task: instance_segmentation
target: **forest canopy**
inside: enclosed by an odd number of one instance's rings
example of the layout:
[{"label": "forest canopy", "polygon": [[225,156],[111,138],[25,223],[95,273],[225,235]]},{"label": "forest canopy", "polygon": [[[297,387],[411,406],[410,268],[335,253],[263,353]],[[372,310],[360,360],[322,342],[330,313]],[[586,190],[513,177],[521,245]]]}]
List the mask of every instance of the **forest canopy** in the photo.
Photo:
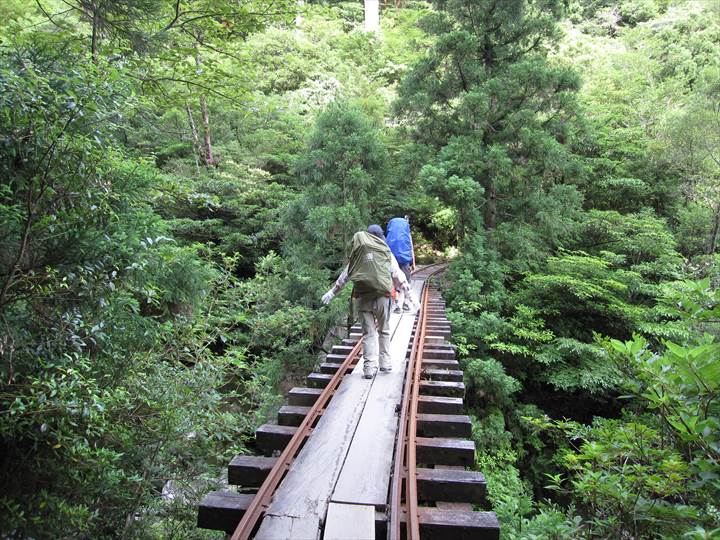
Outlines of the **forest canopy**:
[{"label": "forest canopy", "polygon": [[246,453],[256,427],[277,410],[286,389],[314,367],[330,332],[347,318],[347,301],[321,308],[320,297],[335,277],[354,231],[410,214],[419,262],[449,261],[442,283],[465,380],[479,469],[487,476],[489,501],[501,521],[502,538],[720,538],[720,5],[710,0],[410,0],[382,3],[379,32],[365,31],[362,1],[227,0],[6,0],[0,3],[0,500],[0,538],[222,538],[221,534],[194,528],[198,499],[223,482],[222,469],[234,455]]}]

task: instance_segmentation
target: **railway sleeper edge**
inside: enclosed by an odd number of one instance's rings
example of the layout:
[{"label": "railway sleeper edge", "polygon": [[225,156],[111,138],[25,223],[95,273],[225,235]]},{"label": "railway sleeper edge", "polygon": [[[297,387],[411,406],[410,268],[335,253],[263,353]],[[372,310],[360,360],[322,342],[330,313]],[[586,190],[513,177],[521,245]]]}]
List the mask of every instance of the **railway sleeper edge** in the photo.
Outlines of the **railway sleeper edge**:
[{"label": "railway sleeper edge", "polygon": [[[453,510],[429,507],[418,508],[421,536],[435,540],[499,540],[499,524],[494,512],[483,512],[464,510]],[[240,522],[254,495],[240,494],[232,492],[215,491],[207,494],[199,506],[197,526],[201,528],[223,531],[230,535]],[[387,516],[381,512],[375,512],[375,526],[376,538],[385,537],[387,529]],[[404,532],[404,517],[403,515],[402,532]]]}]

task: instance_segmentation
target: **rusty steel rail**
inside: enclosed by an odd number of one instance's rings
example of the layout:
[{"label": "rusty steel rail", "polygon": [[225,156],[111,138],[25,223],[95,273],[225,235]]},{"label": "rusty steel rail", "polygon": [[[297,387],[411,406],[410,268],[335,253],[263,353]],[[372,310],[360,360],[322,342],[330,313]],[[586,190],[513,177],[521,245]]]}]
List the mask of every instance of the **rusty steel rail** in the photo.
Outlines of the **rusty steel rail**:
[{"label": "rusty steel rail", "polygon": [[328,384],[321,393],[316,401],[281,454],[247,509],[229,540],[246,540],[250,538],[271,501],[272,497],[309,435],[315,422],[320,416],[339,386],[344,376],[354,359],[358,357],[362,347],[362,338],[360,338],[341,365]]},{"label": "rusty steel rail", "polygon": [[[418,540],[420,536],[417,495],[416,468],[416,423],[419,395],[420,377],[427,322],[427,307],[429,299],[430,279],[445,268],[444,264],[428,265],[441,267],[431,271],[425,279],[416,329],[408,364],[403,394],[397,439],[390,497],[390,518],[387,531],[389,540],[401,540],[401,524],[404,509],[406,519],[406,540]],[[402,504],[402,494],[403,480],[405,480],[405,505]]]}]

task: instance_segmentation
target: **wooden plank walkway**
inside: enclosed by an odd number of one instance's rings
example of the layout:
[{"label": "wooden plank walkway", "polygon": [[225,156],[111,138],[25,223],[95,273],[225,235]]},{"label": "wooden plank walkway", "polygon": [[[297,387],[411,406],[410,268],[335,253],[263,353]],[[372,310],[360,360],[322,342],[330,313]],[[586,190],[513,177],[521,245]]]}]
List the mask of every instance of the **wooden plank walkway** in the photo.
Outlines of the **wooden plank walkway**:
[{"label": "wooden plank walkway", "polygon": [[398,324],[391,344],[392,364],[393,370],[388,373],[380,372],[375,378],[345,462],[334,491],[331,500],[337,502],[372,505],[379,510],[384,510],[387,501],[395,439],[398,427],[397,407],[401,401],[405,370],[405,358],[415,317],[403,317]]},{"label": "wooden plank walkway", "polygon": [[327,501],[341,469],[354,432],[363,410],[372,381],[362,378],[362,367],[359,363],[352,373],[346,376],[317,425],[286,476],[266,513],[256,538],[269,540],[293,538],[317,538],[320,530],[320,517],[324,518],[327,507]]},{"label": "wooden plank walkway", "polygon": [[[400,403],[406,354],[415,317],[414,314],[391,314],[390,324],[392,336],[391,347],[393,372],[379,372],[374,379],[367,380],[362,377],[362,361],[343,380],[325,412],[283,481],[267,511],[255,538],[263,540],[298,539],[308,540],[321,538],[323,526],[330,529],[336,539],[354,533],[354,525],[343,520],[348,510],[345,503],[328,514],[330,502],[361,504],[381,508],[386,504],[394,441],[397,429],[396,406]],[[413,289],[418,297],[423,282],[413,281]]]}]

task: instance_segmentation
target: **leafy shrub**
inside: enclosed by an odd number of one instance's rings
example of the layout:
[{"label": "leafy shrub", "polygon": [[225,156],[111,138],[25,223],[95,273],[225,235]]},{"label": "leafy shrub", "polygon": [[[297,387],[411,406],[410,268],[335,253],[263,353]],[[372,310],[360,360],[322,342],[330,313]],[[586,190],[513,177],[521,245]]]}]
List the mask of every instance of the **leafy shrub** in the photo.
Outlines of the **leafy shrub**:
[{"label": "leafy shrub", "polygon": [[503,304],[505,290],[503,284],[503,275],[496,251],[487,246],[487,241],[482,232],[469,237],[466,241],[460,256],[452,263],[444,276],[445,289],[444,293],[450,304],[457,306],[460,311],[475,313],[483,311],[498,311]]},{"label": "leafy shrub", "polygon": [[[664,445],[658,432],[642,423],[599,419],[589,428],[566,425],[577,445],[577,451],[567,451],[563,457],[563,462],[569,473],[567,488],[581,505],[589,528],[588,535],[596,537],[657,537],[668,534],[677,535],[688,530],[700,517],[699,509],[692,505],[691,485],[688,465],[677,451]],[[556,485],[560,490],[560,477],[555,477]]]},{"label": "leafy shrub", "polygon": [[494,359],[471,359],[465,366],[465,376],[470,385],[477,403],[486,403],[491,406],[506,407],[512,404],[512,396],[520,390],[519,382],[506,374],[502,365]]},{"label": "leafy shrub", "polygon": [[623,22],[631,26],[650,20],[658,14],[658,6],[656,0],[626,0],[620,4],[619,11]]}]

